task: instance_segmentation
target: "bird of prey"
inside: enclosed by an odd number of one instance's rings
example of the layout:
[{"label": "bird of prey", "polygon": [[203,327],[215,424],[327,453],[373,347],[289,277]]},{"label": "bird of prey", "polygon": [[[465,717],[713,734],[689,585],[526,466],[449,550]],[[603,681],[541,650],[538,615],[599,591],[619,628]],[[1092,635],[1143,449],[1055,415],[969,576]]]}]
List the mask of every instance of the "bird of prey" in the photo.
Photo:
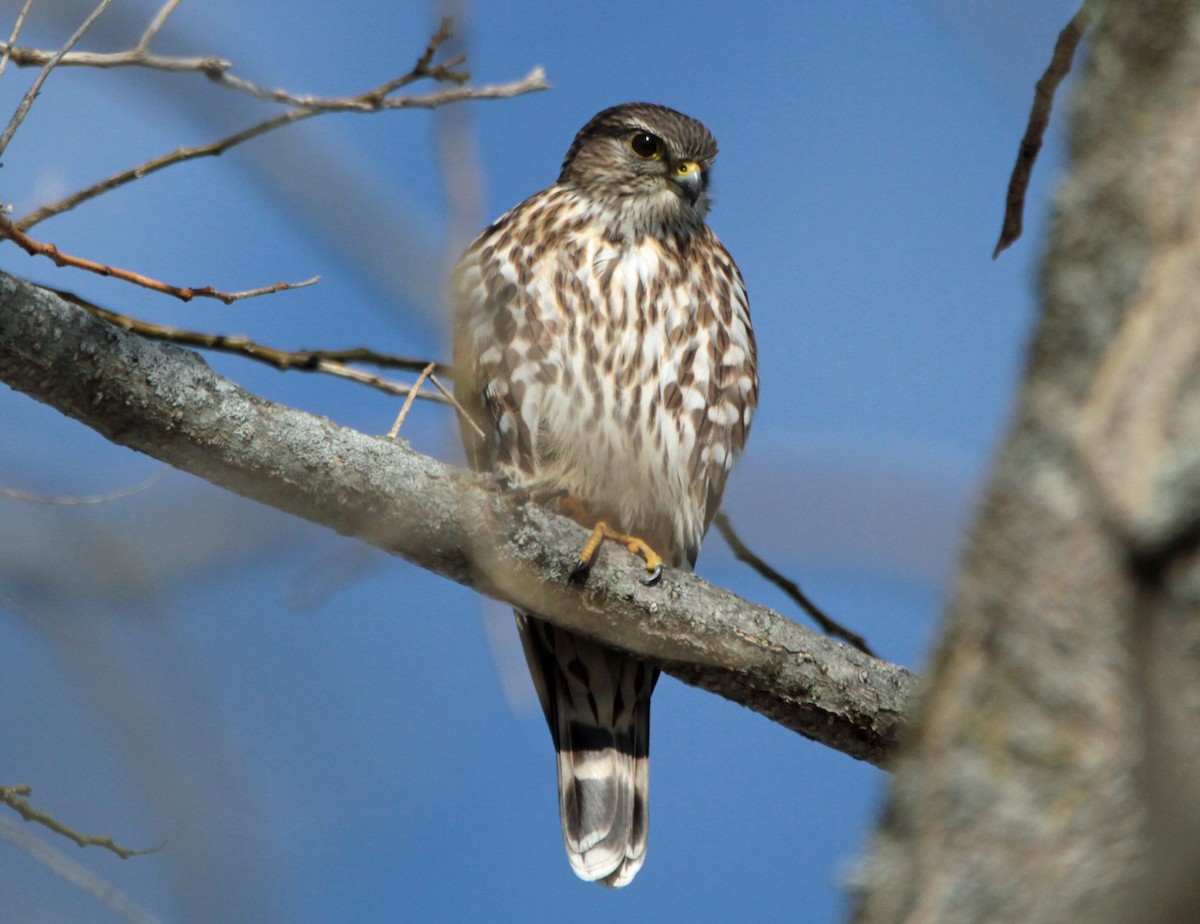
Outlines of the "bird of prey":
[{"label": "bird of prey", "polygon": [[[464,422],[462,434],[471,467],[493,473],[593,530],[576,570],[583,576],[604,538],[614,539],[644,559],[651,584],[666,566],[691,569],[705,532],[717,510],[734,457],[743,448],[758,396],[756,353],[745,286],[735,262],[705,222],[716,141],[703,124],[663,105],[630,103],[606,109],[591,119],[574,138],[555,183],[508,211],[482,232],[461,258],[452,276],[456,397],[484,434]],[[560,817],[568,859],[577,875],[615,888],[629,883],[643,864],[647,838],[650,699],[659,671],[632,656],[555,627],[535,613],[516,611],[525,656],[557,751]]]}]

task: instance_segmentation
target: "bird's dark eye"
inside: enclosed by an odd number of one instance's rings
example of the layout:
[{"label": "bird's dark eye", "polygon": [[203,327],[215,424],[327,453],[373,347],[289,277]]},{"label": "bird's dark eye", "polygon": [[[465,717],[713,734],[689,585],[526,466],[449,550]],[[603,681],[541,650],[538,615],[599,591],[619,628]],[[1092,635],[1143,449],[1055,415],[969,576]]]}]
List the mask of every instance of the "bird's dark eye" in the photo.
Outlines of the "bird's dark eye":
[{"label": "bird's dark eye", "polygon": [[629,144],[632,151],[640,157],[647,159],[661,159],[665,151],[664,143],[659,137],[647,132],[637,132],[630,139]]}]

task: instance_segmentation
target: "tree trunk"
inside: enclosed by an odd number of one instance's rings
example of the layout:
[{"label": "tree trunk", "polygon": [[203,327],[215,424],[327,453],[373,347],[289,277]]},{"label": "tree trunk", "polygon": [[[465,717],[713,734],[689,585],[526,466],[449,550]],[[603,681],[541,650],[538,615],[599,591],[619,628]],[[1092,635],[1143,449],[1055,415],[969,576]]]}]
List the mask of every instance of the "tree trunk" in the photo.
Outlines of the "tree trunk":
[{"label": "tree trunk", "polygon": [[1200,173],[1200,2],[1100,3],[1073,115],[1070,171],[1059,192],[1042,281],[1043,314],[1031,349],[1023,392],[968,549],[945,632],[929,672],[929,687],[896,769],[888,805],[869,857],[857,876],[857,922],[1071,922],[1200,920],[1200,317],[1200,212],[1195,201]]}]

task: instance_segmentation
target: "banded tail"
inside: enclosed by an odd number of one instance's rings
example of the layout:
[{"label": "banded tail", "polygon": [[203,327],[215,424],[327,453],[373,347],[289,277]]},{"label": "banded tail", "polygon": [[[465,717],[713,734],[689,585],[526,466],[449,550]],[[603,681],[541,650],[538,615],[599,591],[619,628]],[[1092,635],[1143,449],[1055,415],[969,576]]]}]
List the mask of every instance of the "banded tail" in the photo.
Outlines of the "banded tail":
[{"label": "banded tail", "polygon": [[516,613],[527,660],[557,752],[560,817],[566,851],[573,870],[581,878],[615,888],[629,884],[644,862],[648,830],[650,698],[659,672],[643,662],[560,629],[529,614]]}]

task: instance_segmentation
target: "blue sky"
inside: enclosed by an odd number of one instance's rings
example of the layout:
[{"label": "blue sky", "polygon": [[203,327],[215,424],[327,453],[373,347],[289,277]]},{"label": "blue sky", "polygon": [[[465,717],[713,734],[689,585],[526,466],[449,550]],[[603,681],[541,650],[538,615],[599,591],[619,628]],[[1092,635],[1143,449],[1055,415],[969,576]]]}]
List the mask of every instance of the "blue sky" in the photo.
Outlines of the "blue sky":
[{"label": "blue sky", "polygon": [[[927,3],[472,3],[465,42],[476,84],[513,80],[542,64],[554,90],[508,101],[475,103],[454,119],[422,112],[326,117],[144,181],[40,226],[35,235],[64,249],[182,284],[238,289],[321,274],[320,286],[234,305],[179,303],[0,249],[0,267],[145,318],[299,347],[362,345],[430,358],[447,354],[439,293],[452,246],[437,134],[456,124],[470,129],[482,170],[483,200],[474,228],[552,181],[573,134],[597,109],[638,98],[672,105],[706,122],[721,143],[712,223],[746,276],[760,348],[763,405],[725,505],[747,541],[889,658],[918,670],[932,640],[978,486],[1005,422],[1033,314],[1037,250],[1063,138],[1057,122],[1033,184],[1025,239],[993,263],[1006,183],[1034,85],[1073,3]],[[171,472],[154,490],[105,507],[55,508],[0,502],[0,781],[35,784],[38,804],[83,829],[164,850],[129,862],[46,838],[162,921],[655,920],[835,920],[845,912],[840,885],[871,829],[885,776],[715,697],[664,679],[655,697],[648,863],[632,886],[616,894],[576,881],[561,853],[550,742],[526,680],[507,612],[405,564]],[[16,213],[177,146],[214,140],[270,113],[195,76],[66,70],[55,73],[4,157],[4,196]],[[348,8],[303,0],[190,0],[162,34],[163,52],[218,54],[259,84],[327,95],[357,93],[409,68],[437,18],[428,5],[365,0]],[[131,485],[161,469],[0,385],[0,485],[45,494],[83,495]],[[397,402],[349,384],[212,356],[211,365],[251,389],[371,433],[387,432]],[[0,836],[0,895],[13,920],[122,920]],[[800,619],[793,606],[735,562],[714,534],[697,568],[707,578]],[[403,432],[418,451],[460,460],[449,416],[435,405],[418,405]],[[71,31],[87,4],[36,6],[23,41],[51,48]],[[89,47],[125,47],[156,4],[116,3]],[[10,69],[0,82],[0,107],[10,112],[31,75]],[[0,32],[20,4],[6,0]]]}]

